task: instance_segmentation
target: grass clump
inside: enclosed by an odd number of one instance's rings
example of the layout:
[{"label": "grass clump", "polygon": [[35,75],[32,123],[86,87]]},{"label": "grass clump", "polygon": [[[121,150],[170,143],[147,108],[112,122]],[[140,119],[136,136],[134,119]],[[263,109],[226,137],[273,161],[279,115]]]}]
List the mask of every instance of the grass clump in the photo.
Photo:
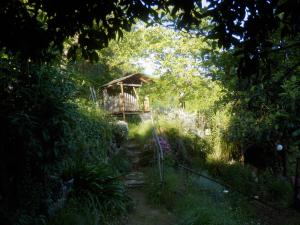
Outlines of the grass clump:
[{"label": "grass clump", "polygon": [[121,182],[111,167],[105,164],[101,164],[95,165],[78,162],[78,163],[69,166],[69,169],[64,172],[64,179],[67,180],[71,178],[74,179],[74,183],[69,195],[69,199],[65,208],[61,209],[51,220],[49,225],[72,224],[84,225],[105,224],[110,225],[117,224],[119,219],[126,214],[130,206],[130,200],[125,191],[124,185]]}]

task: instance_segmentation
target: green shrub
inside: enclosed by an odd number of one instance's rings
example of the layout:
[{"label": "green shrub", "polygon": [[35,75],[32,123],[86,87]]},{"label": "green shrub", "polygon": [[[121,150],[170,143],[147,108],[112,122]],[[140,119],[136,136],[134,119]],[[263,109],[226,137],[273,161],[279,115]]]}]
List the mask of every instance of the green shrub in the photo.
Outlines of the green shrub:
[{"label": "green shrub", "polygon": [[65,126],[67,131],[66,138],[68,138],[66,142],[64,142],[64,147],[68,149],[70,154],[66,156],[74,159],[71,160],[79,159],[94,163],[103,162],[110,151],[111,146],[110,146],[112,138],[112,127],[110,123],[111,119],[93,103],[85,99],[81,98],[78,98],[74,100],[73,99],[72,104],[74,108],[70,116],[70,122]]}]

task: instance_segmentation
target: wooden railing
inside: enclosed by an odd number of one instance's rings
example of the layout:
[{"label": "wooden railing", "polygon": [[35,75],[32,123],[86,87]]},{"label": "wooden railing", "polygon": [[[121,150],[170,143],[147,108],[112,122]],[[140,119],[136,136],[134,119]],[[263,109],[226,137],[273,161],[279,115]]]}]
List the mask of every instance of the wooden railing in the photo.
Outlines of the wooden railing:
[{"label": "wooden railing", "polygon": [[145,99],[142,105],[139,104],[138,99],[134,96],[130,94],[126,93],[122,94],[120,92],[119,96],[107,96],[104,100],[104,109],[112,113],[132,112],[142,112],[140,111],[148,112],[150,111],[149,100],[148,98]]},{"label": "wooden railing", "polygon": [[163,149],[161,145],[160,141],[158,137],[156,128],[155,123],[153,119],[152,113],[150,114],[151,116],[152,130],[152,134],[157,146],[157,162],[159,174],[161,184],[165,183],[164,182],[164,154]]}]

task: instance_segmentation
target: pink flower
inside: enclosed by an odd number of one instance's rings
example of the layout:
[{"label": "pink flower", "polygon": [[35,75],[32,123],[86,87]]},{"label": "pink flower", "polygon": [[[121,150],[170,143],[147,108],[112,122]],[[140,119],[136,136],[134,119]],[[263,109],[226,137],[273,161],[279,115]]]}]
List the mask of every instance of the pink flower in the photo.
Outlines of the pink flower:
[{"label": "pink flower", "polygon": [[166,139],[162,137],[158,137],[159,143],[162,149],[162,150],[166,152],[171,150],[171,149],[170,145]]}]

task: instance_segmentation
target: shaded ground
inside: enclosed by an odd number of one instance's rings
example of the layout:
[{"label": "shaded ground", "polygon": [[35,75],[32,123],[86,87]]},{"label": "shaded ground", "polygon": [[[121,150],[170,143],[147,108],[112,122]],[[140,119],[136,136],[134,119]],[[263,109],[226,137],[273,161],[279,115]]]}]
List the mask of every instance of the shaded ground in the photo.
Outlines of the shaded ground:
[{"label": "shaded ground", "polygon": [[147,203],[146,197],[145,194],[142,189],[138,189],[136,188],[130,190],[129,193],[132,198],[134,202],[134,207],[133,211],[129,215],[126,222],[125,221],[124,225],[172,225],[176,224],[175,216],[164,208],[161,208],[153,207]]}]

